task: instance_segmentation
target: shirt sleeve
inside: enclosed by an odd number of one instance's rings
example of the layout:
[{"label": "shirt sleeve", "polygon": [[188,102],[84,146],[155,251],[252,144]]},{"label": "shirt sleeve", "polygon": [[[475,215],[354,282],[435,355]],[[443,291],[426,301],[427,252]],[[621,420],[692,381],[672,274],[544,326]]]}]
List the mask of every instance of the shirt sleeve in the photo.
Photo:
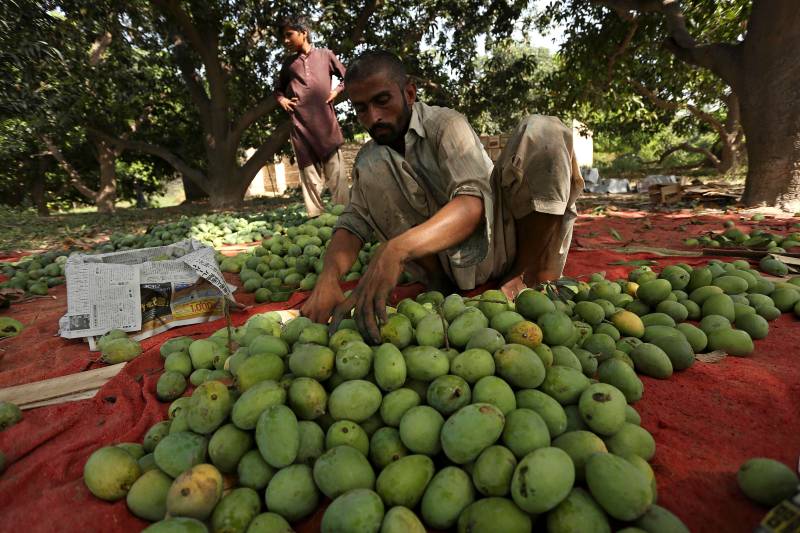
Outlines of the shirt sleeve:
[{"label": "shirt sleeve", "polygon": [[336,88],[337,92],[342,92],[344,88],[344,79],[346,72],[346,70],[344,66],[333,52],[329,50],[330,62],[330,70],[331,74],[339,78],[339,83]]},{"label": "shirt sleeve", "polygon": [[447,196],[450,200],[460,195],[476,196],[482,199],[484,207],[484,216],[482,222],[473,234],[461,243],[447,251],[454,266],[464,267],[476,265],[486,257],[490,248],[491,234],[491,222],[493,218],[493,208],[491,182],[491,163],[479,139],[465,118],[460,115],[452,115],[439,129],[437,138],[439,166],[445,182]]},{"label": "shirt sleeve", "polygon": [[374,233],[372,228],[369,223],[369,211],[367,207],[367,203],[359,185],[358,170],[357,166],[354,166],[352,172],[353,183],[350,192],[350,197],[349,202],[344,211],[338,218],[333,230],[345,229],[359,238],[364,243],[372,242]]},{"label": "shirt sleeve", "polygon": [[285,92],[287,89],[289,81],[289,68],[291,61],[287,59],[282,64],[281,69],[276,79],[274,95],[275,99],[279,101],[282,98],[286,96]]}]

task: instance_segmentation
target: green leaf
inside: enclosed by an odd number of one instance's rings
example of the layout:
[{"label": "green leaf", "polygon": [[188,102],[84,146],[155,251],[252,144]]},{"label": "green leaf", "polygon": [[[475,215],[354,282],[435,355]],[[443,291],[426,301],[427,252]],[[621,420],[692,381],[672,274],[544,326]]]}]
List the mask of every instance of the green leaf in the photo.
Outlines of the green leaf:
[{"label": "green leaf", "polygon": [[620,260],[609,263],[610,265],[631,266],[652,266],[658,263],[657,261],[644,259],[639,259],[637,260],[630,260],[628,261]]},{"label": "green leaf", "polygon": [[622,241],[623,239],[621,235],[614,229],[613,228],[609,230],[609,232],[614,239],[618,241]]}]

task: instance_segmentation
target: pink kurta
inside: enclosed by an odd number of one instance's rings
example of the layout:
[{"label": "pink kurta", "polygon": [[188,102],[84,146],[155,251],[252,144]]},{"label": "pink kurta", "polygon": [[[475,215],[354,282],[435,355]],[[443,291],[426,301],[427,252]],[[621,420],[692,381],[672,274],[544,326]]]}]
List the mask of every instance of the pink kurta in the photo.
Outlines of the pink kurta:
[{"label": "pink kurta", "polygon": [[331,92],[332,78],[334,73],[340,80],[344,80],[345,68],[333,53],[329,49],[312,47],[307,54],[299,53],[289,56],[284,62],[276,84],[275,97],[299,98],[292,114],[293,127],[291,139],[300,169],[324,162],[343,144],[344,140],[332,103],[324,103]]}]

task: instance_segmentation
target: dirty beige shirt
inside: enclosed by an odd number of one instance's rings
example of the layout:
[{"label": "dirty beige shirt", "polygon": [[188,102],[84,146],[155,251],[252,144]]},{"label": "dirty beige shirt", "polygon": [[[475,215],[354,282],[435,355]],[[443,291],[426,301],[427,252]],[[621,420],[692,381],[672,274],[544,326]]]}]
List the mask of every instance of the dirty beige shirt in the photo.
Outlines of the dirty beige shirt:
[{"label": "dirty beige shirt", "polygon": [[[507,164],[511,170],[504,173],[494,168],[478,137],[463,115],[453,110],[416,102],[413,107],[410,125],[405,137],[406,152],[404,157],[390,148],[370,141],[359,152],[354,165],[350,204],[338,220],[336,227],[348,230],[367,243],[376,235],[384,242],[425,221],[457,195],[469,195],[481,197],[484,203],[484,221],[468,239],[458,245],[439,254],[444,269],[462,290],[468,290],[502,274],[509,269],[516,253],[514,219],[524,215],[516,208],[513,213],[507,206],[509,193],[523,195],[515,203],[528,205],[530,211],[564,214],[571,198],[558,199],[558,194],[543,187],[538,202],[531,201],[530,188],[513,185],[527,185],[529,179],[516,172],[525,168],[527,162],[511,156]],[[527,149],[528,141],[515,138],[511,143],[529,159],[536,151]],[[517,129],[523,136],[530,128]],[[562,144],[561,140],[556,140],[551,146]]]}]

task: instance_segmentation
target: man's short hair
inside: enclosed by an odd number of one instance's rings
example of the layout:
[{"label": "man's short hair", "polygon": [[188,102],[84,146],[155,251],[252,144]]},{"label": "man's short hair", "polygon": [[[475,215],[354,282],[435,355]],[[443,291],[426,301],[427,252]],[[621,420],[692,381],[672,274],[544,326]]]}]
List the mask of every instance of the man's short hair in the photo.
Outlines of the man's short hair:
[{"label": "man's short hair", "polygon": [[301,32],[307,33],[310,42],[311,32],[310,23],[307,17],[299,15],[295,16],[287,16],[280,19],[278,26],[278,31],[282,34],[286,28]]},{"label": "man's short hair", "polygon": [[406,86],[408,79],[406,68],[400,59],[394,54],[388,51],[380,49],[366,51],[359,56],[348,66],[345,76],[345,85],[354,81],[362,80],[379,72],[386,74],[392,80],[402,89]]}]

